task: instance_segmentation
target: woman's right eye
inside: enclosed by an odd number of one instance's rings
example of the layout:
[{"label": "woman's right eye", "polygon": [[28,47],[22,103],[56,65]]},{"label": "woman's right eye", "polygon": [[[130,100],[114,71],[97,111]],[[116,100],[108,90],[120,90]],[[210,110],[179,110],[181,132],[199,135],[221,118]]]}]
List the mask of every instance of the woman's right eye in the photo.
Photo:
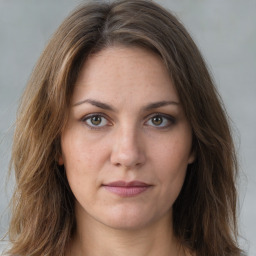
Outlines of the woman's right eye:
[{"label": "woman's right eye", "polygon": [[99,114],[91,114],[93,115],[88,115],[82,118],[82,122],[83,122],[92,129],[98,129],[106,126],[109,125],[109,121],[103,116]]}]

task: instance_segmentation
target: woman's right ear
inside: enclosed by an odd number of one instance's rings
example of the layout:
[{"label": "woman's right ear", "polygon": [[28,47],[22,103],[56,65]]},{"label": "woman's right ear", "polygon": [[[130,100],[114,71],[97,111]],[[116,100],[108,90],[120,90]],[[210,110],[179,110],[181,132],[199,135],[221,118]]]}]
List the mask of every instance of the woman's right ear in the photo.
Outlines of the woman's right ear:
[{"label": "woman's right ear", "polygon": [[61,141],[60,137],[58,137],[55,143],[55,151],[56,149],[55,161],[58,162],[59,167],[60,166],[64,165],[64,161],[62,153],[61,145]]},{"label": "woman's right ear", "polygon": [[58,165],[62,166],[63,164],[64,166],[64,161],[62,155],[60,155],[58,159]]}]

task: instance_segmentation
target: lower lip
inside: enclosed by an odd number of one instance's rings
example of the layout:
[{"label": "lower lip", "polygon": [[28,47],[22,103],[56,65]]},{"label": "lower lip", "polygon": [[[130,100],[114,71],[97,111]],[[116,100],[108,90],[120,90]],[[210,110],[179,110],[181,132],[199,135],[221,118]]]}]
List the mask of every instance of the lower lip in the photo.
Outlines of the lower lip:
[{"label": "lower lip", "polygon": [[150,188],[150,186],[141,186],[127,187],[109,186],[103,186],[105,189],[113,193],[123,197],[132,197],[140,194],[144,192]]}]

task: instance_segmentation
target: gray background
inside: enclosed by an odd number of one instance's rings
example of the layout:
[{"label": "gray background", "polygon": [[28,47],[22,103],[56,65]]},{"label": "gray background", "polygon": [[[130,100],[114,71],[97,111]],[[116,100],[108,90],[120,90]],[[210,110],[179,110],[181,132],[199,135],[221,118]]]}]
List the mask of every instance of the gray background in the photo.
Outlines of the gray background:
[{"label": "gray background", "polygon": [[[256,0],[159,0],[158,2],[176,13],[192,35],[203,54],[215,79],[218,88],[226,105],[227,110],[233,122],[233,129],[239,156],[241,173],[239,182],[240,194],[239,217],[241,240],[241,245],[248,251],[248,255],[256,256],[256,205],[255,201],[256,189],[256,175],[254,162],[256,157],[256,32]],[[65,16],[81,1],[77,0],[46,0],[42,1],[30,0],[0,0],[0,141],[0,157],[1,167],[0,172],[1,176],[0,183],[0,237],[6,231],[8,224],[8,212],[7,208],[12,189],[13,177],[6,186],[6,180],[11,147],[11,140],[18,101],[28,79],[30,72],[52,33],[54,32]]]}]

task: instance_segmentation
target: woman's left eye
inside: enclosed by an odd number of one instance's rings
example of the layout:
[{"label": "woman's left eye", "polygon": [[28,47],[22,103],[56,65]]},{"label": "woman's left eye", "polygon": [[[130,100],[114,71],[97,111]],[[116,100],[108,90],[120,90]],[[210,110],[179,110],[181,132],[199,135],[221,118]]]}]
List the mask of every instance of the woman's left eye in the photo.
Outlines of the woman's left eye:
[{"label": "woman's left eye", "polygon": [[146,125],[162,128],[164,128],[168,127],[173,124],[175,123],[175,119],[173,117],[166,115],[161,114],[157,114],[155,115],[150,117],[150,118],[146,123]]},{"label": "woman's left eye", "polygon": [[93,129],[101,128],[108,125],[109,122],[108,121],[105,117],[99,114],[92,114],[94,115],[90,115],[83,118],[82,121],[88,126]]}]

